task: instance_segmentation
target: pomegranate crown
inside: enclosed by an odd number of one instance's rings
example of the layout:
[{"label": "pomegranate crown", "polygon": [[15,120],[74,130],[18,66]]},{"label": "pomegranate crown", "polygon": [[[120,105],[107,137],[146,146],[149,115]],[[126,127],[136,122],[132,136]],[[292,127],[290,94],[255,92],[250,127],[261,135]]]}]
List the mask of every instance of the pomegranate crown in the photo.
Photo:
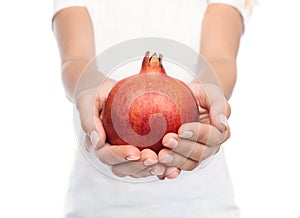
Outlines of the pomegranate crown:
[{"label": "pomegranate crown", "polygon": [[160,53],[158,58],[156,53],[155,53],[150,57],[149,58],[150,52],[151,51],[147,51],[143,59],[142,65],[140,73],[156,72],[166,74],[165,70],[162,64],[162,57],[163,59],[162,53],[161,55]]}]

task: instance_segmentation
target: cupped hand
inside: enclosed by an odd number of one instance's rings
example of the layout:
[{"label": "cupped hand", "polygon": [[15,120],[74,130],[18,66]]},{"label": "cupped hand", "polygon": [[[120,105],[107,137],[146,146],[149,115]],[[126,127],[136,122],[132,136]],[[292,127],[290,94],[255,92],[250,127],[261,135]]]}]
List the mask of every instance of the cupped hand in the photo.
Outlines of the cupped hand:
[{"label": "cupped hand", "polygon": [[85,146],[88,151],[93,151],[96,156],[105,164],[111,166],[112,172],[119,177],[130,176],[137,178],[164,174],[165,170],[164,166],[158,163],[158,157],[156,153],[148,149],[140,150],[134,146],[130,145],[111,145],[106,142],[106,134],[101,121],[100,115],[104,105],[106,97],[109,92],[115,83],[113,80],[108,80],[99,88],[93,88],[82,91],[78,94],[76,101],[76,106],[79,113],[82,128],[86,135],[85,138]]},{"label": "cupped hand", "polygon": [[198,83],[193,83],[189,85],[195,96],[200,112],[199,122],[187,123],[182,125],[179,129],[177,133],[169,133],[164,136],[163,140],[163,144],[166,148],[161,150],[158,155],[159,159],[159,163],[166,165],[166,173],[171,172],[169,175],[164,175],[167,177],[178,177],[180,170],[190,171],[196,168],[202,161],[218,152],[222,143],[226,141],[230,136],[230,129],[228,125],[227,119],[230,115],[230,106],[219,87],[212,85],[205,85]]},{"label": "cupped hand", "polygon": [[111,166],[111,169],[114,174],[119,177],[123,177],[130,176],[136,178],[142,178],[155,175],[159,176],[165,173],[165,166],[161,164],[158,164],[158,158],[157,154],[153,151],[149,149],[145,149],[141,151],[136,147],[131,145],[112,145],[107,143],[97,148],[93,147],[90,137],[86,136],[86,147],[90,148],[99,159],[100,161],[109,166]]}]

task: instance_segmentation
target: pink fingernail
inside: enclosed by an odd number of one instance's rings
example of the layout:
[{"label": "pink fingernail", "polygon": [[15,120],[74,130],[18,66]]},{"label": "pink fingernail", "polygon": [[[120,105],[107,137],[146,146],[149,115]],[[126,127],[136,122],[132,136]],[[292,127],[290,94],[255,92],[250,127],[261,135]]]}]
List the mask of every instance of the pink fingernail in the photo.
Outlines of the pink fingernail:
[{"label": "pink fingernail", "polygon": [[150,172],[150,174],[159,176],[163,175],[164,171],[163,171],[159,169],[151,169]]},{"label": "pink fingernail", "polygon": [[158,160],[154,160],[149,158],[147,159],[142,163],[146,166],[150,166],[155,164],[159,161]]},{"label": "pink fingernail", "polygon": [[191,138],[193,136],[193,132],[189,131],[184,131],[183,133],[179,135],[179,137],[184,138]]},{"label": "pink fingernail", "polygon": [[92,131],[90,134],[90,137],[93,147],[97,148],[97,146],[100,140],[100,138],[97,132],[96,131]]},{"label": "pink fingernail", "polygon": [[156,172],[154,170],[150,170],[150,174],[152,175],[156,175]]},{"label": "pink fingernail", "polygon": [[173,138],[169,138],[171,139],[164,145],[167,147],[172,148],[176,148],[178,144],[178,141]]},{"label": "pink fingernail", "polygon": [[140,157],[132,155],[131,155],[127,157],[126,156],[126,160],[133,161],[141,159],[140,158]]},{"label": "pink fingernail", "polygon": [[219,114],[219,120],[225,127],[226,129],[228,126],[228,122],[227,117],[223,114]]}]

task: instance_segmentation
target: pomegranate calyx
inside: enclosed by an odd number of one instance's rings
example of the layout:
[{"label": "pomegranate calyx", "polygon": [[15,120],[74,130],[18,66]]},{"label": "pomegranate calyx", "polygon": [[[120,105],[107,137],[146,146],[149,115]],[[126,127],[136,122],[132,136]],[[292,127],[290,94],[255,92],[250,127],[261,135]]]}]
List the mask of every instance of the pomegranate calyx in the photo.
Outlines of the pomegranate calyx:
[{"label": "pomegranate calyx", "polygon": [[163,57],[160,53],[158,58],[156,53],[155,53],[149,58],[150,53],[151,52],[147,51],[143,59],[142,65],[140,73],[155,72],[166,74],[166,73],[162,64],[162,59]]}]

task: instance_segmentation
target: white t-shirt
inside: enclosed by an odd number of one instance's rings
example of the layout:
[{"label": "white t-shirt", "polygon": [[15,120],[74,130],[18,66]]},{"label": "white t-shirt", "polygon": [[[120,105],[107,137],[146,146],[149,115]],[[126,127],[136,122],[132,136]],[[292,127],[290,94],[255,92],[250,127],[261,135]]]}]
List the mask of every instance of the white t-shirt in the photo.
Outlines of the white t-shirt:
[{"label": "white t-shirt", "polygon": [[[78,152],[71,177],[66,206],[65,218],[97,218],[124,217],[132,218],[137,217],[148,218],[182,217],[213,218],[238,218],[238,209],[233,200],[233,192],[225,161],[223,148],[211,160],[208,165],[192,172],[184,172],[175,180],[156,181],[149,183],[134,183],[118,181],[97,171],[82,154]],[[236,8],[245,17],[247,13],[244,0],[153,0],[149,1],[143,0],[54,0],[54,14],[64,8],[74,6],[82,6],[87,8],[92,20],[94,30],[96,49],[97,54],[121,42],[132,39],[144,37],[160,37],[175,40],[198,52],[200,43],[201,22],[208,3],[221,3],[228,4]]]},{"label": "white t-shirt", "polygon": [[149,1],[143,0],[110,0],[54,0],[54,14],[64,8],[74,6],[82,6],[87,7],[93,22],[97,54],[110,47],[120,42],[135,38],[151,36],[152,37],[158,37],[169,38],[181,42],[198,51],[199,47],[201,24],[204,12],[207,4],[222,3],[230,5],[238,9],[244,18],[247,17],[247,10],[245,6],[245,0],[191,0],[185,1],[181,0],[153,0]]}]

